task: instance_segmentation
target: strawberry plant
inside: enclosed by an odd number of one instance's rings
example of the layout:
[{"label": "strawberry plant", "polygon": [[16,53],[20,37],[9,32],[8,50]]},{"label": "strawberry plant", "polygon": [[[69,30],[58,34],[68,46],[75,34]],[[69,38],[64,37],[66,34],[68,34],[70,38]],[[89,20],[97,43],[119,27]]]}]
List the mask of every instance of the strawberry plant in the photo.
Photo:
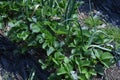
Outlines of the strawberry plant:
[{"label": "strawberry plant", "polygon": [[[59,80],[63,79],[68,80],[78,79],[83,80],[87,80],[92,79],[93,76],[99,75],[103,75],[103,71],[105,67],[109,67],[112,62],[114,61],[111,53],[113,48],[108,46],[105,44],[109,44],[111,39],[106,33],[101,30],[92,29],[82,29],[82,27],[78,22],[77,15],[78,15],[77,11],[78,5],[80,5],[81,4],[79,0],[31,0],[33,1],[27,0],[23,0],[19,1],[4,1],[0,2],[0,10],[2,10],[0,14],[4,20],[0,23],[5,23],[12,28],[10,30],[7,34],[8,37],[13,41],[19,44],[21,54],[25,54],[26,51],[35,50],[32,48],[41,48],[47,51],[46,52],[47,57],[45,60],[39,59],[39,63],[40,63],[42,68],[49,70],[51,74],[49,78],[51,80],[55,79]],[[89,24],[87,25],[93,25],[97,24],[97,20],[95,24],[89,21],[91,21],[92,20],[88,20],[85,22]],[[100,21],[98,24],[101,23]],[[8,8],[8,10],[5,9]]]}]

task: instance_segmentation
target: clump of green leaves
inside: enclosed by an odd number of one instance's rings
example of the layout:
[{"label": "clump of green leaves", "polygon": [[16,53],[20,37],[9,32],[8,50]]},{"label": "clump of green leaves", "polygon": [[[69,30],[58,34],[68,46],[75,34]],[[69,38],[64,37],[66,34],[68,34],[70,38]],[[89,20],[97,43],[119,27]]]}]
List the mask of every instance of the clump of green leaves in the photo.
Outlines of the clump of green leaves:
[{"label": "clump of green leaves", "polygon": [[98,18],[99,17],[94,18],[91,16],[85,19],[85,24],[90,27],[97,27],[97,26],[102,24],[104,22]]},{"label": "clump of green leaves", "polygon": [[116,42],[120,43],[119,39],[120,41],[120,34],[119,36],[120,32],[120,29],[117,27],[107,27],[109,28],[104,28],[103,31],[104,31],[108,34],[109,34],[110,37]]},{"label": "clump of green leaves", "polygon": [[[15,1],[9,5],[10,4],[6,4],[6,6],[2,5],[8,2],[2,2],[4,3],[0,4],[4,7],[1,7],[3,13],[2,14],[6,13],[8,20],[9,26],[11,26],[12,27],[8,35],[10,39],[20,44],[19,48],[20,47],[22,51],[22,53],[24,53],[34,48],[41,48],[45,50],[46,50],[47,58],[43,61],[40,59],[39,61],[42,66],[43,69],[48,69],[49,71],[52,70],[49,79],[51,80],[55,79],[59,80],[63,79],[74,80],[72,79],[88,80],[94,76],[98,74],[104,75],[103,74],[103,72],[101,72],[105,67],[109,67],[110,64],[113,59],[113,57],[110,52],[111,52],[112,48],[107,46],[107,42],[109,45],[109,40],[111,40],[111,38],[101,30],[91,29],[90,30],[86,29],[83,30],[77,20],[77,6],[80,3],[75,0],[47,0],[49,1],[41,0],[31,0],[33,1],[28,0],[24,0],[19,2]],[[88,22],[88,25],[94,26],[101,23],[97,20],[95,20],[95,24],[90,22],[89,20],[86,20],[86,25]],[[11,13],[14,13],[18,16],[11,16],[9,15],[9,11],[2,9],[7,7],[8,5]],[[21,10],[18,9],[23,9]]]}]

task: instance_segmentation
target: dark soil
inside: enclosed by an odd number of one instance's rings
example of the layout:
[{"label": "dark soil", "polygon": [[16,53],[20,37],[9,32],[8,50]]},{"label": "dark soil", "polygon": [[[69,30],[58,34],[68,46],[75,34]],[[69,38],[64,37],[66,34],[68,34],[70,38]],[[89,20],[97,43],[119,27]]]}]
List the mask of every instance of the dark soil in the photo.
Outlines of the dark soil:
[{"label": "dark soil", "polygon": [[24,54],[19,53],[19,51],[16,45],[10,41],[10,40],[5,37],[1,35],[0,36],[0,80],[28,80],[33,73],[36,75],[34,75],[32,80],[47,80],[48,75],[49,75],[47,71],[43,71],[41,68],[40,63],[39,65],[38,61],[35,56],[32,55],[28,53]]},{"label": "dark soil", "polygon": [[120,80],[120,69],[117,65],[116,67],[116,64],[113,65],[109,68],[105,70],[104,71],[104,76],[103,76],[100,78],[96,77],[92,80]]},{"label": "dark soil", "polygon": [[116,64],[115,64],[109,68],[105,70],[105,76],[106,80],[120,80],[120,67],[116,66]]},{"label": "dark soil", "polygon": [[[79,7],[81,7],[80,10],[81,8],[83,12],[84,9],[84,12],[87,12],[91,10],[92,9],[94,9],[98,11],[103,14],[102,18],[106,21],[112,24],[112,25],[120,27],[120,3],[119,5],[120,1],[120,0],[83,0],[85,3],[81,6]],[[84,7],[86,5],[89,7]]]},{"label": "dark soil", "polygon": [[95,7],[95,9],[99,10],[104,16],[104,18],[106,21],[111,23],[116,26],[120,26],[120,3],[119,5],[120,1],[120,0],[91,0],[93,3]]}]

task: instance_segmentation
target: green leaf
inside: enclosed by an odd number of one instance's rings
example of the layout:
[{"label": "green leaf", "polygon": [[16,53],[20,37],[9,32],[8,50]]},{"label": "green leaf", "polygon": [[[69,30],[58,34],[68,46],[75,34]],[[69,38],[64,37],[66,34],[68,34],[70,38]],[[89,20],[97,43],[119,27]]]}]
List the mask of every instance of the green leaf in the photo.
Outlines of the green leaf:
[{"label": "green leaf", "polygon": [[52,47],[49,47],[48,51],[47,49],[47,54],[48,56],[56,50]]},{"label": "green leaf", "polygon": [[88,71],[87,73],[85,73],[86,78],[89,80],[91,75]]},{"label": "green leaf", "polygon": [[69,73],[70,75],[70,73],[73,69],[73,66],[69,63],[63,63],[64,67],[68,74]]},{"label": "green leaf", "polygon": [[56,48],[60,47],[60,45],[58,41],[54,41],[54,47]]},{"label": "green leaf", "polygon": [[10,27],[14,27],[16,25],[12,22],[9,22],[8,25]]},{"label": "green leaf", "polygon": [[44,62],[43,64],[43,61],[39,59],[39,61],[38,61],[41,65],[41,67],[43,70],[47,68],[47,66]]},{"label": "green leaf", "polygon": [[46,48],[48,44],[45,42],[42,44],[42,48],[45,49]]},{"label": "green leaf", "polygon": [[72,49],[71,52],[73,55],[76,51],[76,49]]},{"label": "green leaf", "polygon": [[67,34],[65,30],[59,29],[60,30],[56,30],[55,33],[60,35],[61,34]]},{"label": "green leaf", "polygon": [[99,50],[93,49],[94,52],[96,57],[99,59],[100,57],[100,55],[98,51]]},{"label": "green leaf", "polygon": [[51,22],[49,21],[44,21],[44,24],[50,26]]},{"label": "green leaf", "polygon": [[90,66],[90,61],[88,60],[82,60],[81,62],[81,66]]},{"label": "green leaf", "polygon": [[83,74],[81,74],[79,78],[81,80],[87,80],[85,75]]},{"label": "green leaf", "polygon": [[33,17],[32,16],[32,20],[35,22],[37,22],[37,18]]},{"label": "green leaf", "polygon": [[63,41],[60,42],[60,47],[63,47],[65,44],[65,42]]},{"label": "green leaf", "polygon": [[32,23],[31,25],[30,23],[30,29],[31,29],[33,33],[37,33],[40,32],[40,27],[39,26]]},{"label": "green leaf", "polygon": [[69,63],[70,61],[71,60],[67,57],[65,57],[64,60],[65,63]]},{"label": "green leaf", "polygon": [[88,73],[88,72],[87,68],[82,68],[81,71],[81,73],[85,73],[84,74]]},{"label": "green leaf", "polygon": [[102,60],[101,62],[105,67],[109,68],[109,66],[113,63],[109,60],[111,59],[104,59],[106,60]]},{"label": "green leaf", "polygon": [[37,35],[37,36],[36,40],[39,41],[40,44],[44,42],[44,40],[41,34]]},{"label": "green leaf", "polygon": [[21,39],[26,40],[29,35],[29,32],[25,31],[21,32],[23,33],[19,33],[18,32],[17,37]]},{"label": "green leaf", "polygon": [[0,29],[2,29],[3,28],[3,24],[1,22],[0,24]]},{"label": "green leaf", "polygon": [[33,41],[29,42],[28,46],[32,46],[30,47],[36,46],[37,42],[36,41]]},{"label": "green leaf", "polygon": [[54,57],[57,59],[62,59],[63,60],[64,59],[64,55],[60,52],[58,51],[59,52],[55,52]]},{"label": "green leaf", "polygon": [[57,74],[58,75],[66,74],[67,72],[62,64],[61,63],[61,67],[58,69]]},{"label": "green leaf", "polygon": [[91,57],[94,59],[96,59],[96,57],[92,49],[91,52]]},{"label": "green leaf", "polygon": [[59,65],[59,63],[58,62],[60,61],[58,61],[54,58],[52,58],[53,62],[57,65]]},{"label": "green leaf", "polygon": [[107,52],[103,52],[105,53],[101,53],[101,60],[109,59],[113,59],[113,58],[112,54],[111,54]]},{"label": "green leaf", "polygon": [[98,74],[96,72],[95,69],[91,69],[90,68],[89,73],[95,76]]}]

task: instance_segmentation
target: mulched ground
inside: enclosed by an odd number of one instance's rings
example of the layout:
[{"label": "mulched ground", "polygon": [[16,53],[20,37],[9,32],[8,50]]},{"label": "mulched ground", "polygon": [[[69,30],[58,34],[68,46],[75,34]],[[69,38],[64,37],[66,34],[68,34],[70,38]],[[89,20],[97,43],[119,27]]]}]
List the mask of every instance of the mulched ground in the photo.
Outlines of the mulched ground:
[{"label": "mulched ground", "polygon": [[109,68],[105,70],[105,76],[106,80],[120,80],[120,67],[116,66],[116,64],[115,64]]}]

